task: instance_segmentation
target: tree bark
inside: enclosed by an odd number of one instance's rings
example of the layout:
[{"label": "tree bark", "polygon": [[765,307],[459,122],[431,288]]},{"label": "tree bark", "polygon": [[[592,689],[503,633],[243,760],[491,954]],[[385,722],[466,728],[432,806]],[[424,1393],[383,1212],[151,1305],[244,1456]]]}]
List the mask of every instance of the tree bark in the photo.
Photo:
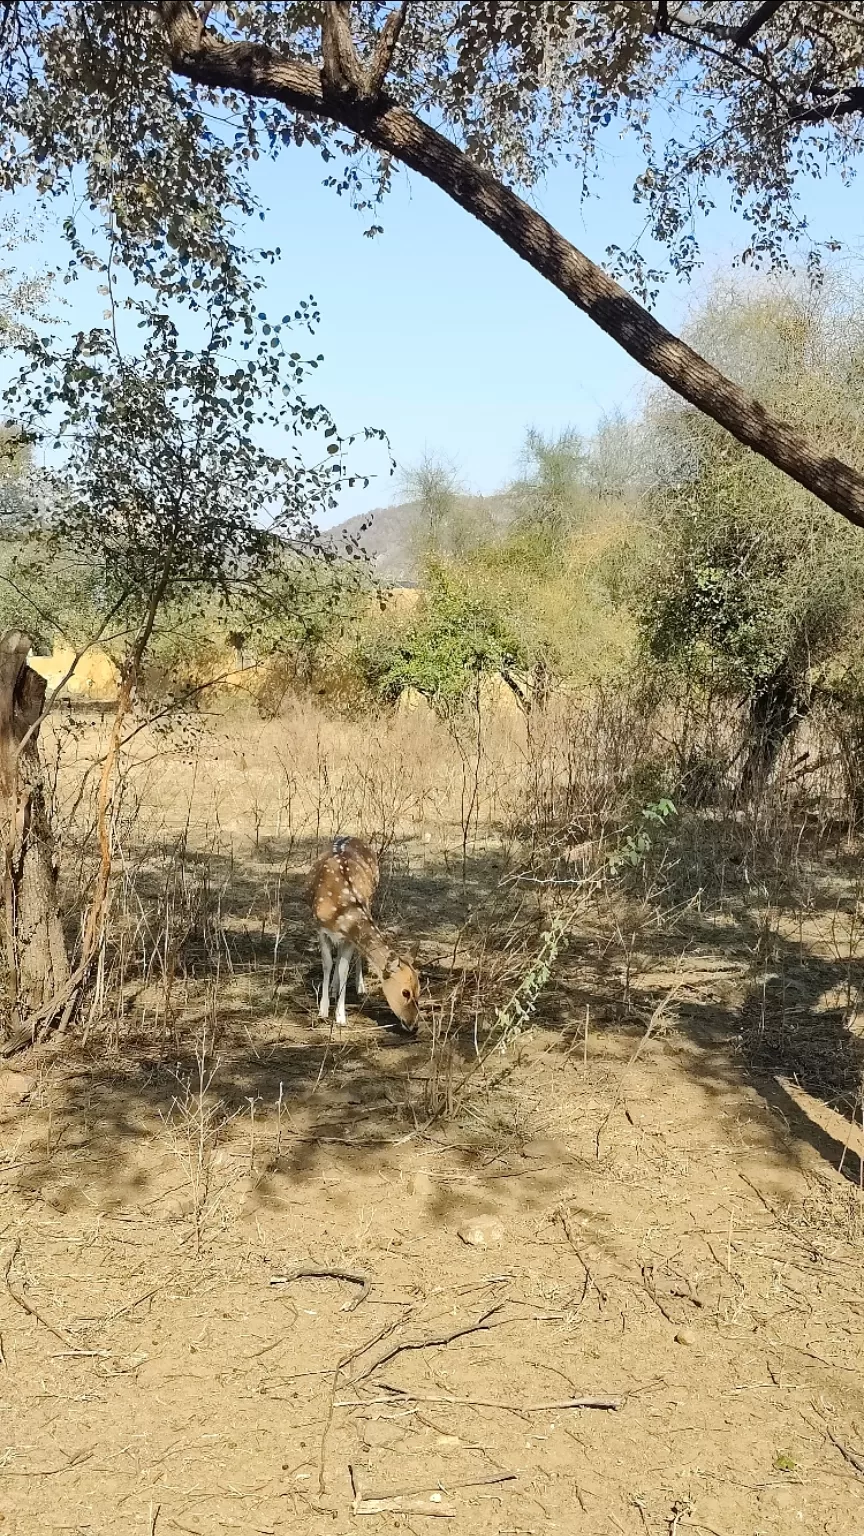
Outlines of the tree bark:
[{"label": "tree bark", "polygon": [[806,691],[803,681],[796,679],[788,665],[782,662],[770,677],[765,679],[754,693],[749,707],[749,745],[741,773],[740,792],[743,799],[750,801],[766,786],[776,766],[781,750],[786,742],[794,733],[807,711]]},{"label": "tree bark", "polygon": [[12,1035],[64,988],[69,978],[69,967],[57,893],[57,862],[38,746],[38,735],[46,688],[45,681],[26,664],[31,639],[19,631],[11,630],[0,639],[0,798],[4,855],[5,946],[8,994],[7,1018],[0,1020],[0,1041]]},{"label": "tree bark", "polygon": [[456,145],[384,93],[369,101],[358,89],[351,72],[334,81],[341,53],[328,46],[325,70],[257,44],[227,41],[204,30],[190,0],[154,0],[165,30],[170,63],[174,72],[207,87],[229,90],[282,103],[292,110],[330,120],[350,129],[367,143],[427,178],[498,236],[587,315],[650,373],[853,524],[864,528],[864,475],[832,454],[826,454],[789,423],[774,414],[657,321],[643,306],[490,172],[472,162]]}]

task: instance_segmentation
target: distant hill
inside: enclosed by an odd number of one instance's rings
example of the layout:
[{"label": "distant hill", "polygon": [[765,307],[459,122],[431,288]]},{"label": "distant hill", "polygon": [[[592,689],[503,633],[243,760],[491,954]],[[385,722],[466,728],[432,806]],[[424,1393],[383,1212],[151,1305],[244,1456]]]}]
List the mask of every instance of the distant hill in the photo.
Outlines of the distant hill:
[{"label": "distant hill", "polygon": [[[385,580],[410,584],[417,579],[419,558],[425,531],[421,505],[415,501],[377,509],[363,516],[355,516],[325,531],[327,538],[340,545],[343,534],[360,541],[361,546],[373,562],[377,573]],[[462,496],[456,498],[456,518],[460,526],[474,529],[488,539],[499,537],[512,522],[515,514],[512,498],[506,492],[486,497]],[[370,524],[361,535],[360,530],[364,524]]]}]

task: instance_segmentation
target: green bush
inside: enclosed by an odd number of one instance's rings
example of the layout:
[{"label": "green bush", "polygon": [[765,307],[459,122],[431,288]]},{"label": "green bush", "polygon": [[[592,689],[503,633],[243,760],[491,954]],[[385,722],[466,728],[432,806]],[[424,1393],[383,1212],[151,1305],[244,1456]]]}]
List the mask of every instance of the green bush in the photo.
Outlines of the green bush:
[{"label": "green bush", "polygon": [[[675,402],[654,410],[653,426],[658,482],[647,501],[655,532],[654,553],[642,575],[636,605],[645,654],[687,680],[690,688],[747,705],[741,785],[750,788],[772,770],[780,749],[809,708],[812,692],[859,632],[864,574],[864,542],[860,533],[694,410]],[[864,306],[838,282],[820,291],[794,281],[716,293],[694,325],[696,342],[780,412],[852,462],[864,462]]]},{"label": "green bush", "polygon": [[426,590],[416,612],[396,626],[379,626],[357,657],[370,689],[382,702],[394,702],[406,689],[415,689],[439,707],[463,700],[481,676],[508,675],[524,661],[518,639],[499,611],[474,590],[465,570],[436,561],[430,566]]}]

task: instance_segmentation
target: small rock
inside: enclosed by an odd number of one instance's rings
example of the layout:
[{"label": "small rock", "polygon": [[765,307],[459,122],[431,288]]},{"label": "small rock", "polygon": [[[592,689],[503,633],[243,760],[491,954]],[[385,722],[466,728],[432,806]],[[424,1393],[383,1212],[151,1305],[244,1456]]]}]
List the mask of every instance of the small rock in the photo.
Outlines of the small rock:
[{"label": "small rock", "polygon": [[366,1446],[370,1448],[384,1448],[394,1445],[405,1438],[405,1429],[396,1423],[379,1420],[373,1420],[365,1424],[363,1430],[363,1436]]},{"label": "small rock", "polygon": [[461,1241],[470,1246],[477,1247],[499,1246],[503,1241],[504,1235],[501,1224],[494,1220],[470,1221],[459,1228],[457,1234]]},{"label": "small rock", "polygon": [[82,1189],[77,1184],[67,1183],[43,1190],[43,1200],[53,1209],[62,1214],[66,1214],[78,1211],[90,1210],[92,1205]]},{"label": "small rock", "polygon": [[161,1210],[162,1220],[167,1224],[176,1224],[193,1214],[195,1209],[195,1201],[190,1197],[183,1197],[166,1203]]},{"label": "small rock", "polygon": [[676,1332],[675,1336],[675,1342],[687,1346],[692,1346],[697,1342],[695,1333],[691,1328],[683,1327]]},{"label": "small rock", "polygon": [[561,1156],[561,1148],[551,1139],[538,1137],[524,1143],[521,1149],[521,1155],[525,1158],[533,1160],[542,1160],[553,1159]]},{"label": "small rock", "polygon": [[123,1199],[118,1195],[103,1190],[93,1196],[93,1207],[96,1212],[103,1215],[114,1216],[121,1212],[125,1217],[126,1213]]},{"label": "small rock", "polygon": [[0,1069],[0,1101],[6,1101],[16,1103],[23,1101],[34,1089],[36,1080],[33,1076],[8,1069]]},{"label": "small rock", "polygon": [[150,1356],[134,1367],[136,1380],[138,1386],[145,1389],[156,1386],[161,1386],[173,1372],[175,1368],[170,1358],[156,1357]]}]

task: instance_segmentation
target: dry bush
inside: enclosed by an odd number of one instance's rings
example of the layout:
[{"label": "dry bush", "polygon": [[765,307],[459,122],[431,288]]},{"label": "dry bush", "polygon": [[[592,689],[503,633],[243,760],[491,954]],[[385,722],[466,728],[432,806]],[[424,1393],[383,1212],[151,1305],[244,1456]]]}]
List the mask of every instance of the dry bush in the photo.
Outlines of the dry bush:
[{"label": "dry bush", "polygon": [[658,797],[663,787],[656,776],[657,730],[653,700],[625,681],[618,686],[600,684],[580,690],[563,690],[551,697],[546,709],[532,713],[527,744],[520,830],[527,841],[566,840],[575,845],[601,836],[635,798],[643,803]]},{"label": "dry bush", "polygon": [[[845,1037],[858,1025],[848,881],[834,892],[831,924],[824,916],[828,859],[842,860],[851,848],[848,784],[828,718],[813,713],[757,798],[743,805],[734,795],[735,711],[626,683],[552,694],[547,707],[526,717],[486,698],[472,711],[441,720],[425,707],[345,720],[297,699],[271,721],[236,708],[141,732],[128,747],[113,819],[115,858],[110,921],[84,1029],[117,1049],[133,1039],[176,1053],[206,1018],[214,1049],[239,1008],[278,1021],[310,1006],[311,934],[299,898],[305,869],[336,833],[358,832],[373,840],[383,857],[382,915],[409,943],[424,933],[419,960],[429,982],[429,1061],[405,1091],[404,1106],[424,1118],[455,1112],[507,1068],[522,1033],[541,1019],[555,1028],[546,1000],[568,972],[567,945],[590,934],[604,994],[623,1020],[640,1014],[644,981],[659,959],[734,933],[758,987],[761,966],[788,959],[794,933],[800,953],[832,954],[835,974],[844,964],[851,996],[836,1034],[836,1069],[815,1060],[826,1039],[819,1021],[792,1035],[786,1024],[739,1032],[739,1045],[755,1063],[787,1060],[802,1079],[812,1034],[810,1080],[847,1099],[857,1056]],[[52,760],[71,929],[92,880],[93,793],[106,725],[95,718],[56,724]],[[719,764],[716,778],[695,783],[694,762]],[[644,811],[668,795],[678,813],[658,818]]]}]

